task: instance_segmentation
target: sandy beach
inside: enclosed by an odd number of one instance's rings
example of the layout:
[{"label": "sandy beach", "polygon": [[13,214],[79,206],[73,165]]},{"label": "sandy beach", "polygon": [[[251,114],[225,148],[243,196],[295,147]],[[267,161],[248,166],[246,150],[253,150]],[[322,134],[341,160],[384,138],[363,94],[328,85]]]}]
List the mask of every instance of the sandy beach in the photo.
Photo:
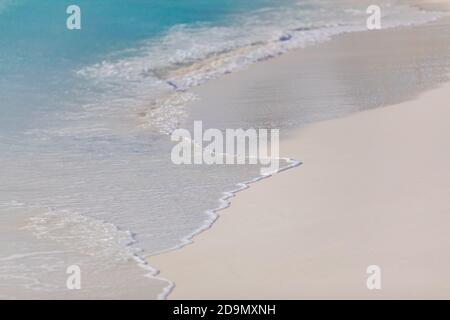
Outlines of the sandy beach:
[{"label": "sandy beach", "polygon": [[[343,299],[450,298],[449,251],[450,134],[450,0],[264,0],[256,1],[228,0],[154,0],[78,1],[74,4],[57,1],[0,0],[0,300],[56,300],[272,299]],[[168,312],[172,303],[157,303]],[[255,314],[246,307],[239,311]]]},{"label": "sandy beach", "polygon": [[[448,232],[450,225],[450,172],[447,167],[450,162],[450,83],[430,86],[421,84],[403,96],[404,102],[390,103],[385,107],[359,112],[340,118],[311,124],[290,132],[281,144],[282,155],[303,161],[301,166],[275,175],[252,185],[234,198],[229,209],[222,211],[219,219],[211,229],[195,237],[194,243],[181,249],[150,258],[150,264],[161,270],[161,275],[177,284],[169,299],[383,299],[450,298],[450,261],[446,254],[450,247]],[[448,50],[449,42],[435,36],[449,30],[449,20],[443,20],[433,25],[412,30],[407,28],[368,34],[347,34],[324,45],[329,55],[349,59],[371,59],[384,50],[390,53],[372,63],[381,68],[392,68],[395,55],[418,60],[423,50]],[[202,99],[193,110],[214,101],[236,101],[250,79],[259,77],[264,73],[283,73],[285,80],[295,83],[298,70],[289,66],[314,57],[317,49],[300,50],[254,66],[243,72],[210,83],[197,90]],[[366,269],[373,264],[381,268],[381,290],[368,290]],[[258,94],[267,95],[278,87],[275,81]],[[224,86],[231,89],[221,95],[217,92]],[[233,90],[232,82],[241,89]],[[398,40],[398,47],[391,45]]]}]

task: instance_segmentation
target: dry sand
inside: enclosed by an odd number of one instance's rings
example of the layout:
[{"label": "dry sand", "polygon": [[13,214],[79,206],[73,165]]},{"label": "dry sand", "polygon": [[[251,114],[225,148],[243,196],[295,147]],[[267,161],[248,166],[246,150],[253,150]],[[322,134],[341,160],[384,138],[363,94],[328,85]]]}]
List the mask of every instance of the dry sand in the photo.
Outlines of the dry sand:
[{"label": "dry sand", "polygon": [[427,9],[435,9],[439,10],[444,9],[450,10],[450,0],[419,0],[413,1],[409,0],[405,0],[405,2],[410,4],[415,2],[418,5],[423,7]]}]

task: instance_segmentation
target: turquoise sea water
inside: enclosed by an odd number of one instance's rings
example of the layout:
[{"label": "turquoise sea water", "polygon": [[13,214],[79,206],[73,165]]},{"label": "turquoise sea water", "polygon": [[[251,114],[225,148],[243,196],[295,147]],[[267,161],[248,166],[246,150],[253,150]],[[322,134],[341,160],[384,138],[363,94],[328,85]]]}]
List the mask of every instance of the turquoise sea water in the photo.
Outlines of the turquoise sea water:
[{"label": "turquoise sea water", "polygon": [[[0,0],[0,216],[1,224],[0,243],[12,243],[11,247],[0,245],[0,297],[41,297],[55,292],[64,296],[65,267],[76,263],[85,270],[112,272],[127,261],[172,249],[187,243],[191,235],[210,225],[216,216],[212,210],[225,204],[219,201],[224,191],[235,190],[237,183],[258,177],[259,168],[251,166],[187,167],[173,165],[170,160],[171,144],[167,135],[190,116],[184,105],[196,99],[189,89],[207,81],[293,49],[325,41],[338,34],[365,30],[366,4],[360,1],[224,0],[75,0],[82,13],[82,30],[69,31],[66,27],[66,7],[73,2],[50,0]],[[431,21],[436,15],[405,6],[397,6],[394,1],[382,1],[390,8],[384,20],[386,27]],[[236,128],[264,125],[256,115],[243,117],[230,111],[226,124]],[[290,122],[301,123],[304,119],[287,109],[283,114],[288,121],[280,120],[277,126],[287,126]],[[135,271],[128,273],[128,291],[143,283],[136,277],[147,271]],[[85,286],[86,294],[93,296],[104,294],[97,283]],[[110,289],[108,297],[124,295],[123,291]],[[223,129],[223,123],[217,121],[209,125]],[[275,116],[279,111],[275,106],[267,112]],[[208,113],[217,113],[213,104]]]},{"label": "turquoise sea water", "polygon": [[[82,10],[82,31],[70,31],[66,29],[66,8],[70,3],[64,1],[46,0],[41,1],[31,0],[1,0],[0,5],[0,75],[2,100],[2,110],[8,107],[7,117],[3,116],[1,129],[14,129],[26,125],[26,114],[42,109],[47,109],[52,105],[59,109],[63,103],[73,97],[67,97],[67,91],[79,86],[80,79],[73,79],[73,71],[99,61],[109,54],[139,46],[141,42],[156,39],[172,27],[178,25],[205,24],[225,24],[228,16],[270,4],[268,0],[250,1],[224,0],[211,1],[201,0],[186,1],[164,0],[141,0],[119,1],[81,0],[76,2]],[[10,117],[16,121],[9,122]]]}]

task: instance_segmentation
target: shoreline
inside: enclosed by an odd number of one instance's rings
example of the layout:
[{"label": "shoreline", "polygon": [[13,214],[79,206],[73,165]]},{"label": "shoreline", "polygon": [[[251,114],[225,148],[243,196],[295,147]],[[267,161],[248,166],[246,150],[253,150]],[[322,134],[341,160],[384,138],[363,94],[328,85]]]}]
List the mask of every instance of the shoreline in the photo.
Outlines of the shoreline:
[{"label": "shoreline", "polygon": [[161,273],[161,270],[156,269],[151,265],[150,258],[167,254],[174,251],[181,250],[185,247],[193,244],[196,237],[211,229],[220,217],[220,212],[221,212],[231,207],[232,201],[239,193],[251,187],[252,184],[262,181],[282,172],[301,166],[302,162],[292,158],[281,157],[280,159],[285,161],[289,164],[283,167],[282,167],[273,173],[265,175],[261,175],[248,181],[241,182],[236,184],[236,189],[224,192],[222,197],[217,201],[221,204],[213,209],[207,211],[207,213],[211,218],[195,231],[181,240],[181,244],[173,248],[168,249],[160,253],[146,257],[146,264],[152,271],[149,277],[159,280],[166,281],[170,284],[157,296],[158,301],[168,299],[170,295],[176,287],[174,282],[166,278],[160,277]]},{"label": "shoreline", "polygon": [[[170,258],[173,256],[177,256],[179,252],[181,256],[184,256],[182,252],[188,248],[192,247],[196,247],[196,243],[202,239],[206,233],[210,234],[215,232],[213,231],[209,232],[207,231],[202,233],[203,229],[200,234],[197,233],[193,235],[195,239],[194,245],[188,247],[181,250],[177,250],[148,258],[147,261],[153,266],[161,270],[161,274],[177,283],[177,277],[171,277],[170,274],[171,272],[169,271],[170,267],[173,267],[170,262],[168,264],[167,269],[164,265],[165,261],[170,261],[178,258]],[[212,224],[214,224],[215,229],[217,224],[221,222],[213,222],[209,227],[204,229],[206,230],[210,229]],[[177,287],[175,287],[174,292],[175,299],[177,297],[176,290],[177,292]],[[225,211],[224,213],[228,213],[233,210],[233,206],[232,208]],[[225,197],[228,199],[234,197],[234,192],[232,196]],[[232,199],[234,200],[232,202],[234,206],[234,202],[239,200]],[[218,209],[221,210],[228,208],[226,207]],[[290,155],[284,152],[283,155]],[[221,212],[220,216],[221,218],[223,214]],[[331,121],[339,121],[340,119],[336,120]],[[164,266],[160,267],[161,263]],[[247,187],[243,188],[248,190]],[[181,247],[184,247],[187,243]],[[191,260],[196,260],[195,258]],[[188,298],[189,296],[184,297]],[[241,188],[239,191],[243,189]],[[315,124],[311,125],[314,126]],[[282,145],[283,147],[283,140]]]},{"label": "shoreline", "polygon": [[[440,299],[450,297],[450,289],[445,286],[450,275],[445,272],[450,266],[442,254],[450,245],[444,236],[450,222],[445,213],[450,209],[450,202],[443,200],[450,187],[450,177],[443,166],[450,157],[450,153],[443,148],[444,156],[437,161],[441,164],[430,175],[427,170],[418,170],[414,163],[408,165],[407,173],[417,172],[408,182],[428,176],[442,176],[435,184],[439,193],[441,202],[437,205],[423,199],[417,190],[418,200],[391,189],[393,196],[398,195],[405,202],[391,206],[401,209],[396,216],[394,210],[384,211],[375,204],[368,214],[356,210],[350,214],[338,207],[352,208],[343,193],[332,196],[333,206],[326,211],[313,211],[326,217],[308,215],[301,210],[311,211],[311,201],[292,211],[293,203],[301,203],[309,197],[313,197],[316,207],[321,203],[319,190],[326,186],[313,180],[325,178],[314,176],[318,171],[325,170],[330,176],[324,180],[331,183],[336,168],[348,164],[347,160],[337,162],[332,168],[326,167],[327,157],[321,157],[319,163],[314,162],[317,157],[312,152],[326,153],[327,150],[316,150],[317,135],[324,135],[329,138],[347,136],[347,130],[351,127],[375,129],[385,125],[391,139],[403,139],[412,133],[410,129],[404,134],[398,127],[398,121],[406,117],[420,122],[426,114],[424,107],[431,101],[437,105],[437,115],[428,117],[433,120],[447,112],[445,102],[450,96],[450,83],[425,93],[413,101],[362,112],[340,119],[321,122],[300,130],[282,144],[284,150],[301,149],[298,145],[302,145],[304,165],[253,185],[234,198],[230,208],[222,213],[212,229],[197,236],[193,245],[163,255],[150,258],[151,263],[162,269],[161,273],[178,283],[168,298],[173,299],[392,299],[408,298]],[[366,267],[379,261],[384,274],[382,291],[370,291],[365,288]],[[350,199],[362,207],[376,199],[377,195],[365,194],[363,199]],[[421,202],[420,212],[429,215],[411,215],[415,208],[410,202]],[[298,250],[305,253],[300,255],[302,262],[292,263],[291,257]],[[440,120],[437,131],[447,130],[448,121]],[[406,165],[399,159],[392,159],[397,165],[390,173]],[[373,138],[381,132],[368,130],[364,134]],[[387,146],[378,145],[373,151],[367,152],[366,157]],[[357,174],[365,171],[366,163],[362,162],[362,167],[356,169]],[[437,212],[432,218],[427,208],[434,208]],[[359,179],[356,188],[366,188]],[[339,180],[333,186],[334,192],[339,189]],[[349,152],[355,146],[350,143],[345,151]],[[415,144],[411,143],[409,152],[415,151]],[[270,201],[265,198],[270,193],[275,200]],[[297,220],[291,220],[296,214],[303,216]],[[314,174],[309,171],[309,166],[315,166]],[[396,200],[392,198],[385,199],[387,204]],[[431,130],[430,136],[436,136],[436,130]],[[322,190],[326,197],[332,194]],[[429,136],[420,138],[424,143]],[[367,179],[377,179],[371,174]],[[286,217],[274,216],[275,212]],[[363,263],[357,259],[364,256]],[[331,150],[334,154],[342,150]],[[353,172],[351,178],[358,179]],[[375,237],[378,232],[384,236]],[[416,122],[409,126],[415,128]],[[300,229],[295,230],[292,223]],[[342,216],[333,216],[337,212]],[[426,240],[435,237],[435,241]]]}]

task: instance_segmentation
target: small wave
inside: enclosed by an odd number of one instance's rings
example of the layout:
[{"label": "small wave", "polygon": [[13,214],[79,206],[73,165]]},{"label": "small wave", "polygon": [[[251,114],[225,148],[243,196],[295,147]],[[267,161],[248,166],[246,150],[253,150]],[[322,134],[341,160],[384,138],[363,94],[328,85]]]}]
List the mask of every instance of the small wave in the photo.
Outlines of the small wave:
[{"label": "small wave", "polygon": [[112,224],[65,210],[54,211],[50,210],[44,214],[30,218],[28,225],[22,228],[31,232],[39,239],[47,239],[61,243],[69,250],[89,255],[103,256],[109,259],[121,260],[128,259],[140,251],[130,245],[134,243],[133,235],[129,232],[120,230]]},{"label": "small wave", "polygon": [[[317,4],[305,7],[303,2],[293,6],[258,10],[250,14],[231,18],[229,24],[216,26],[208,24],[180,25],[173,26],[162,38],[148,40],[138,51],[137,55],[117,60],[105,60],[77,71],[78,75],[90,80],[94,83],[108,88],[110,93],[106,101],[98,101],[111,107],[117,104],[123,107],[123,97],[134,97],[126,100],[128,104],[140,108],[139,114],[146,114],[147,128],[154,128],[164,133],[174,130],[185,115],[183,108],[194,96],[171,94],[175,92],[185,92],[189,89],[221,75],[242,69],[249,65],[287,52],[291,50],[326,41],[339,34],[366,30],[366,16],[364,4],[350,9],[341,4],[333,4],[333,11],[327,1],[318,1]],[[442,13],[424,11],[413,7],[402,5],[393,5],[385,0],[383,14],[383,28],[424,23],[437,19]]]},{"label": "small wave", "polygon": [[[166,293],[171,291],[173,284],[171,281],[158,276],[158,271],[149,265],[141,255],[143,251],[134,245],[136,242],[131,232],[122,230],[112,224],[94,218],[64,210],[55,211],[51,210],[41,215],[33,217],[29,219],[29,224],[21,228],[31,232],[39,239],[48,240],[62,244],[66,251],[37,252],[26,254],[15,254],[0,259],[3,262],[34,257],[42,255],[52,257],[69,252],[95,257],[96,265],[102,260],[105,265],[114,262],[132,261],[145,272],[144,276],[168,283],[157,298],[162,298]],[[34,279],[33,286],[42,289],[46,286],[35,278],[31,278]],[[52,287],[53,291],[58,288]]]}]

